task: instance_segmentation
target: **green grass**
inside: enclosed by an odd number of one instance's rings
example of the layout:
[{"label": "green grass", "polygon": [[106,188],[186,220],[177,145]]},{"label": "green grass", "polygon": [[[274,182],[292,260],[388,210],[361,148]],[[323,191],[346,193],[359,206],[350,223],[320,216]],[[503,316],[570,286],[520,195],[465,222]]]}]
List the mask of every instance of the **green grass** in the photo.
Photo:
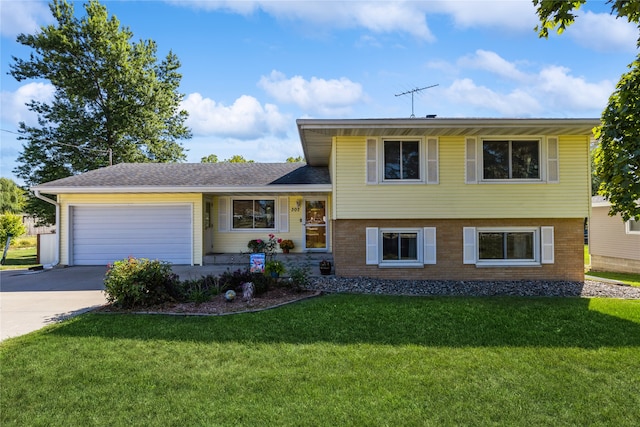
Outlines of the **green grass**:
[{"label": "green grass", "polygon": [[458,425],[595,425],[636,426],[640,415],[640,300],[560,298],[446,298],[331,295],[264,312],[220,317],[185,317],[140,315],[88,314],[0,344],[0,425],[104,425],[113,426],[146,425],[252,425],[403,425],[427,426]]},{"label": "green grass", "polygon": [[591,276],[614,280],[627,284],[631,286],[640,287],[640,274],[625,273],[605,272],[589,271],[587,274]]},{"label": "green grass", "polygon": [[[0,266],[0,270],[25,269],[38,265],[36,262],[37,258],[37,245],[35,236],[26,236],[15,239],[12,239],[11,245],[7,253],[4,265]],[[0,250],[0,251],[4,251],[4,246]]]}]

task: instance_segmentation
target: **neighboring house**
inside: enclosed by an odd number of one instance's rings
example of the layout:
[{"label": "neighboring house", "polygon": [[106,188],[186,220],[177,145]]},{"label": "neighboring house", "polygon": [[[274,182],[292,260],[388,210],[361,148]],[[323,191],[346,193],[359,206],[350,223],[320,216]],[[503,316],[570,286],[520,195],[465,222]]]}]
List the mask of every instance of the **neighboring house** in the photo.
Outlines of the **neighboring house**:
[{"label": "neighboring house", "polygon": [[591,257],[591,269],[595,271],[605,271],[631,273],[640,273],[640,223],[634,220],[624,221],[619,213],[609,217],[610,204],[603,196],[593,196],[592,201],[592,209],[589,226],[589,249]]},{"label": "neighboring house", "polygon": [[270,233],[295,241],[295,252],[318,251],[333,252],[336,275],[413,279],[497,280],[583,280],[583,223],[589,212],[589,146],[597,119],[417,119],[297,120],[298,128],[307,164],[122,164],[36,186],[35,195],[58,194],[58,227],[60,231],[60,264],[103,264],[128,255],[152,257],[184,264],[202,264],[205,253],[237,253],[246,250],[249,239],[264,238]]}]

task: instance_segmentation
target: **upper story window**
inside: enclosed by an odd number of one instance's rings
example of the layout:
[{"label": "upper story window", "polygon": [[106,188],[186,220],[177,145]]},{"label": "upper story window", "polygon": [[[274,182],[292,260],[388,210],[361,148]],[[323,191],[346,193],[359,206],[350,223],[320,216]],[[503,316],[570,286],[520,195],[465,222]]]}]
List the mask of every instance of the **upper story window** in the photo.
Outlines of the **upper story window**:
[{"label": "upper story window", "polygon": [[233,229],[275,229],[275,199],[257,199],[255,200],[233,200],[232,210],[233,212]]},{"label": "upper story window", "polygon": [[482,176],[484,180],[532,179],[540,179],[540,140],[486,140],[482,142]]},{"label": "upper story window", "polygon": [[438,139],[433,137],[426,138],[406,139],[390,137],[388,138],[367,138],[366,145],[366,184],[378,184],[389,183],[394,184],[403,183],[414,184],[418,183],[438,184]]},{"label": "upper story window", "polygon": [[420,141],[383,140],[384,150],[384,180],[420,180]]},{"label": "upper story window", "polygon": [[466,149],[465,158],[466,162],[465,175],[466,184],[489,183],[504,183],[508,182],[517,183],[559,183],[559,137],[551,136],[543,138],[515,138],[514,139],[465,137]]}]

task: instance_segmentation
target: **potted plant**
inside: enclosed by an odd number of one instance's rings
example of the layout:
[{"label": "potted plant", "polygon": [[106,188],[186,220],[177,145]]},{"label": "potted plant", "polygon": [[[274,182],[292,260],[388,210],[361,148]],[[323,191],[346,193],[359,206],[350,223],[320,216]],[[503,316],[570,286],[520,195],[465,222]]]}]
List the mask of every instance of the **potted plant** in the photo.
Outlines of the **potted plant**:
[{"label": "potted plant", "polygon": [[283,252],[284,254],[289,253],[289,251],[295,247],[295,246],[292,240],[286,239],[279,241],[279,245]]},{"label": "potted plant", "polygon": [[248,242],[247,247],[254,253],[258,253],[265,252],[265,248],[266,246],[265,242],[261,239],[253,239]]},{"label": "potted plant", "polygon": [[272,276],[270,277],[278,277],[286,271],[284,264],[280,261],[276,260],[271,260],[266,262],[265,267],[265,274],[268,274]]},{"label": "potted plant", "polygon": [[321,260],[319,265],[320,271],[322,275],[329,275],[331,271],[332,264],[328,261],[323,259],[324,260]]}]

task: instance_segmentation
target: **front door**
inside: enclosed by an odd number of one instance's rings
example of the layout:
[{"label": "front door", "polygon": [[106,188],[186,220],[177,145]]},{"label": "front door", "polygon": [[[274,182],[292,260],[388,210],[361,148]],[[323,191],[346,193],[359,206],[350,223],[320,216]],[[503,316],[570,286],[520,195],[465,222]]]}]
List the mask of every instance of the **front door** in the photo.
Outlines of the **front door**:
[{"label": "front door", "polygon": [[305,219],[304,225],[305,247],[307,251],[327,251],[327,230],[326,199],[317,199],[306,199],[304,204],[305,210],[303,218]]}]

